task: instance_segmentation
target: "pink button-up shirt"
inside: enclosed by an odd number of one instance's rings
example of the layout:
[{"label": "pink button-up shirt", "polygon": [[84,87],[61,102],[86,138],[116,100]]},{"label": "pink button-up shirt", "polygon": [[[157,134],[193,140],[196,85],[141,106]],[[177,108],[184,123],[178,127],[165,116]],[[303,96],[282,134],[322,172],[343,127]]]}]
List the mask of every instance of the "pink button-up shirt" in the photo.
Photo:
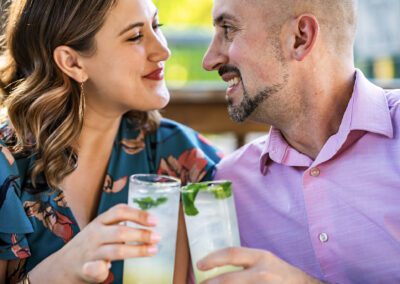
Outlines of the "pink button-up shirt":
[{"label": "pink button-up shirt", "polygon": [[295,266],[315,277],[333,283],[400,283],[400,91],[386,91],[368,82],[361,72],[357,71],[353,95],[346,110],[338,132],[329,138],[314,161],[288,145],[278,129],[272,128],[270,134],[243,147],[223,160],[218,169],[216,179],[229,179],[233,181],[242,246],[268,250]]}]

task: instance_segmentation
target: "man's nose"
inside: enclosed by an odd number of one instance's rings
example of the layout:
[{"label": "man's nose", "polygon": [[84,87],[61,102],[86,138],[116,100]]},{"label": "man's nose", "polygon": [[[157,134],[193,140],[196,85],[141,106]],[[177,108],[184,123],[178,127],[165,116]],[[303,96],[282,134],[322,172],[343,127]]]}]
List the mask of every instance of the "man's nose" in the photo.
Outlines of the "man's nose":
[{"label": "man's nose", "polygon": [[203,61],[203,68],[208,71],[212,71],[217,70],[223,65],[227,64],[228,62],[228,57],[223,51],[222,46],[214,37],[207,51],[204,56]]}]

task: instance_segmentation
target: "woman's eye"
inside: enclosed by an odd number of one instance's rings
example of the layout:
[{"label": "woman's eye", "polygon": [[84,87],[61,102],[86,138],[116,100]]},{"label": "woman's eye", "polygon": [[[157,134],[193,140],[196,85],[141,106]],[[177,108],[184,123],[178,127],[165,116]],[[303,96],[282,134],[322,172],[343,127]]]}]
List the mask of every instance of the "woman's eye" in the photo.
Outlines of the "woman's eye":
[{"label": "woman's eye", "polygon": [[137,34],[137,35],[128,39],[128,41],[134,42],[139,41],[142,37],[143,39],[143,35],[141,34]]},{"label": "woman's eye", "polygon": [[155,24],[153,24],[153,29],[156,30],[159,28],[163,26],[163,24],[157,23]]}]

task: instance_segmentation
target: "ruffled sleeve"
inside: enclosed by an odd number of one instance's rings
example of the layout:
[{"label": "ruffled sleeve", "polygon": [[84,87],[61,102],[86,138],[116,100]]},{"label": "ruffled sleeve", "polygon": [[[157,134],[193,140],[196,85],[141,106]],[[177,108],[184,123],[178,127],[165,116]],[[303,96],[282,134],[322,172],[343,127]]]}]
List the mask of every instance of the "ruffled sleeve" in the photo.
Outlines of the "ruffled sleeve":
[{"label": "ruffled sleeve", "polygon": [[163,119],[157,137],[157,152],[156,165],[158,174],[173,176],[180,178],[183,185],[190,182],[196,182],[210,180],[213,178],[216,163],[218,163],[223,154],[210,144],[203,136],[192,129],[171,120]]},{"label": "ruffled sleeve", "polygon": [[30,256],[30,252],[27,240],[25,235],[33,232],[33,228],[31,223],[25,212],[20,198],[21,194],[21,183],[17,164],[13,156],[4,144],[0,140],[0,259],[7,260],[26,258]]}]

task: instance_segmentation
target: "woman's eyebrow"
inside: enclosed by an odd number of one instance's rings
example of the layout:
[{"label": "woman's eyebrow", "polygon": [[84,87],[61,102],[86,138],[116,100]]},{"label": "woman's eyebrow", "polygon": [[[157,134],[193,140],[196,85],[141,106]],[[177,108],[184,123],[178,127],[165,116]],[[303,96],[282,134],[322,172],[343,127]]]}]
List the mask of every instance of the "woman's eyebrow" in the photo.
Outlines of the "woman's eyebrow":
[{"label": "woman's eyebrow", "polygon": [[138,23],[133,23],[129,25],[120,32],[119,35],[120,36],[134,28],[139,27],[143,27],[144,25],[144,23],[142,22],[136,22]]},{"label": "woman's eyebrow", "polygon": [[[136,22],[138,23],[134,23],[130,24],[122,30],[119,34],[119,36],[123,35],[123,34],[132,29],[138,27],[143,27],[144,25],[144,23],[142,22]],[[158,13],[158,10],[156,10],[154,14],[153,19],[157,17]]]}]

